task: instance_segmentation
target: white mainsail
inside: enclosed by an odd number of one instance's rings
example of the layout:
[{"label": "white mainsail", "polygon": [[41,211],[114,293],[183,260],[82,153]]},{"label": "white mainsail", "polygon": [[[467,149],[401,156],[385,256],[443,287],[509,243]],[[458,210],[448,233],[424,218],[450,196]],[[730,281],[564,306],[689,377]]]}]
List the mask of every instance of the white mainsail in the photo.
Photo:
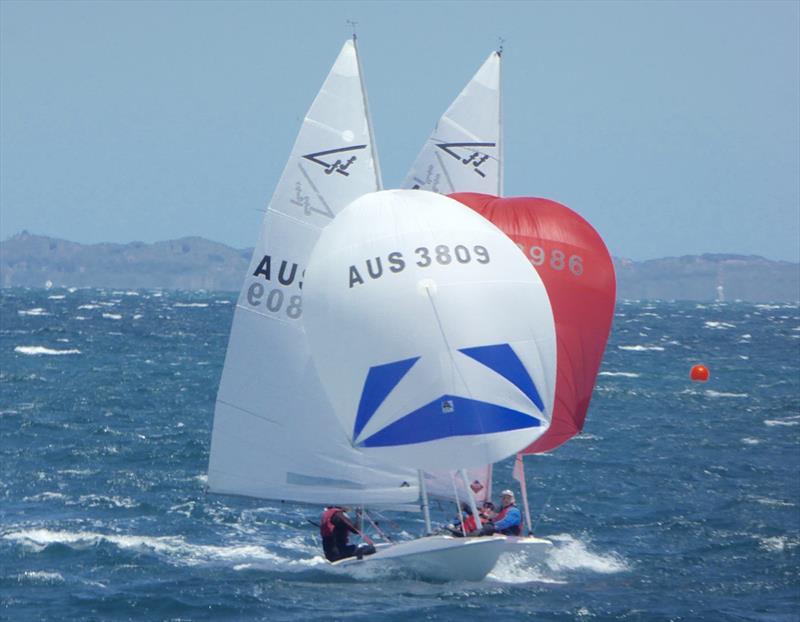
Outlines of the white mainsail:
[{"label": "white mainsail", "polygon": [[[393,190],[364,195],[346,207],[322,233],[309,259],[305,296],[305,323],[313,359],[334,409],[353,442],[364,453],[389,462],[427,470],[443,470],[490,464],[524,448],[547,429],[553,406],[556,350],[554,322],[548,296],[539,274],[508,236],[481,216],[453,199],[425,191]],[[347,365],[340,363],[346,351]]]},{"label": "white mainsail", "polygon": [[403,184],[403,188],[427,190],[444,194],[459,192],[477,192],[501,196],[503,188],[502,174],[501,69],[501,52],[492,52],[478,71],[442,116],[419,154]]},{"label": "white mainsail", "polygon": [[303,325],[303,275],[311,251],[320,234],[342,208],[356,198],[380,187],[377,159],[354,40],[346,42],[304,120],[289,159],[265,215],[248,273],[238,300],[216,403],[207,483],[211,492],[324,504],[398,504],[414,502],[419,497],[416,472],[377,462],[354,448],[333,413],[310,358]]}]

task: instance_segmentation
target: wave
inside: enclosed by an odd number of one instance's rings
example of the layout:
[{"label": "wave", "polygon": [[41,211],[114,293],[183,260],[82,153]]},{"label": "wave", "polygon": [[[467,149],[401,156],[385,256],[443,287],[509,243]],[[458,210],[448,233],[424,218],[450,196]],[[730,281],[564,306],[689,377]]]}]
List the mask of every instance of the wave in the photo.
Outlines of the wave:
[{"label": "wave", "polygon": [[65,583],[64,577],[59,572],[39,571],[27,571],[13,577],[16,581],[23,584],[27,583],[40,585],[45,584],[60,584]]},{"label": "wave", "polygon": [[721,392],[709,389],[704,392],[708,397],[716,398],[719,397],[731,397],[744,398],[748,397],[748,393],[743,393]]},{"label": "wave", "polygon": [[736,326],[732,324],[724,322],[712,321],[707,321],[703,323],[705,327],[713,329],[719,329],[723,330],[731,328],[735,328]]},{"label": "wave", "polygon": [[764,423],[768,426],[772,427],[777,426],[793,426],[800,425],[800,421],[789,419],[785,419],[781,420],[764,420]]},{"label": "wave", "polygon": [[22,316],[46,316],[51,315],[42,308],[32,308],[34,309],[22,310],[18,310],[17,313]]},{"label": "wave", "polygon": [[598,374],[599,376],[616,377],[636,378],[640,377],[640,373],[628,372],[619,372],[603,371]]},{"label": "wave", "polygon": [[173,304],[173,308],[205,308],[209,306],[207,303],[183,303],[177,302]]},{"label": "wave", "polygon": [[239,570],[257,568],[262,570],[303,571],[316,566],[327,566],[321,555],[310,559],[291,559],[272,552],[263,546],[244,543],[225,545],[196,544],[188,542],[181,536],[152,536],[105,534],[87,531],[75,532],[44,529],[31,529],[4,533],[2,539],[18,544],[30,552],[39,553],[54,545],[63,545],[75,550],[84,550],[103,544],[110,544],[121,550],[154,555],[176,566],[227,565]]},{"label": "wave", "polygon": [[122,319],[122,315],[120,314],[104,313],[102,315],[103,318],[115,320],[120,320]]},{"label": "wave", "polygon": [[550,537],[555,546],[545,561],[548,567],[554,571],[566,571],[585,570],[605,574],[617,573],[629,570],[630,568],[627,562],[615,552],[603,554],[594,552],[589,549],[586,543],[567,534],[563,534]]},{"label": "wave", "polygon": [[32,355],[60,355],[81,354],[81,350],[75,349],[57,350],[39,346],[16,346],[14,351],[21,354]]},{"label": "wave", "polygon": [[664,351],[665,348],[661,346],[630,345],[618,345],[617,348],[621,350],[630,351]]}]

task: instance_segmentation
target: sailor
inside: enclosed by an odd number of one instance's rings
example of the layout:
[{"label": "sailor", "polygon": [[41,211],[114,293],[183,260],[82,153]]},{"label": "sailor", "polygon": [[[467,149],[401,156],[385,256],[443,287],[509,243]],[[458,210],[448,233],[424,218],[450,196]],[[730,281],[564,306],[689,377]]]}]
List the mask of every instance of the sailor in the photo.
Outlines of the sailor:
[{"label": "sailor", "polygon": [[468,503],[461,503],[461,512],[459,518],[448,530],[455,536],[460,537],[463,535],[470,536],[479,535],[476,520]]},{"label": "sailor", "polygon": [[327,559],[331,562],[356,555],[357,546],[349,543],[349,533],[359,534],[358,531],[346,515],[350,508],[342,506],[329,506],[324,510],[320,522],[320,533],[322,540],[324,553]]},{"label": "sailor", "polygon": [[506,489],[501,492],[501,508],[495,515],[493,519],[495,532],[505,535],[520,536],[522,531],[521,527],[522,521],[521,513],[515,504],[515,498],[512,490]]}]

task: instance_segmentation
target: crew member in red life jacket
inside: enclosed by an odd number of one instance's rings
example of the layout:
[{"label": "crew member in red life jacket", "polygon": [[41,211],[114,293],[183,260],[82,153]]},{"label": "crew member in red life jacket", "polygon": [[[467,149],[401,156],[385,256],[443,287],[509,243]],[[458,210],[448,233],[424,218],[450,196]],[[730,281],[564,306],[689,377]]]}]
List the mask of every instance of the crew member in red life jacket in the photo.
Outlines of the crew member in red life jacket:
[{"label": "crew member in red life jacket", "polygon": [[354,556],[368,555],[375,552],[375,547],[366,544],[358,546],[349,543],[349,533],[359,534],[359,532],[351,522],[347,516],[348,507],[336,506],[331,506],[325,508],[320,521],[320,533],[322,540],[324,553],[327,559],[332,562],[341,559]]},{"label": "crew member in red life jacket", "polygon": [[495,533],[506,535],[520,536],[522,532],[522,519],[520,511],[515,505],[515,497],[511,490],[506,489],[501,492],[501,500],[502,508],[495,515],[493,519]]},{"label": "crew member in red life jacket", "polygon": [[349,507],[331,506],[325,509],[320,520],[320,533],[322,540],[324,553],[327,559],[332,562],[337,560],[355,555],[356,545],[349,544],[349,533],[359,533],[347,517],[346,513]]},{"label": "crew member in red life jacket", "polygon": [[457,520],[450,529],[451,533],[459,537],[464,536],[477,535],[477,524],[472,512],[471,507],[466,502],[461,504],[461,508],[460,521]]}]

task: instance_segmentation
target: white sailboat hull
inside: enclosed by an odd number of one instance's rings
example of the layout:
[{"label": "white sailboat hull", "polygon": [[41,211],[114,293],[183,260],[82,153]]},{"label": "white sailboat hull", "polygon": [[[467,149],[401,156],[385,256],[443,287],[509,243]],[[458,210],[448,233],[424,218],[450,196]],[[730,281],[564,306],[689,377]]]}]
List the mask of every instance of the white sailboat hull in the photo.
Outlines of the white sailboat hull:
[{"label": "white sailboat hull", "polygon": [[386,545],[378,545],[377,552],[360,560],[356,558],[348,558],[331,563],[337,567],[353,567],[358,565],[394,568],[425,579],[444,581],[480,581],[493,569],[499,558],[506,550],[506,537],[500,536],[477,538],[458,538],[450,536],[437,535],[425,537],[410,541]]}]

